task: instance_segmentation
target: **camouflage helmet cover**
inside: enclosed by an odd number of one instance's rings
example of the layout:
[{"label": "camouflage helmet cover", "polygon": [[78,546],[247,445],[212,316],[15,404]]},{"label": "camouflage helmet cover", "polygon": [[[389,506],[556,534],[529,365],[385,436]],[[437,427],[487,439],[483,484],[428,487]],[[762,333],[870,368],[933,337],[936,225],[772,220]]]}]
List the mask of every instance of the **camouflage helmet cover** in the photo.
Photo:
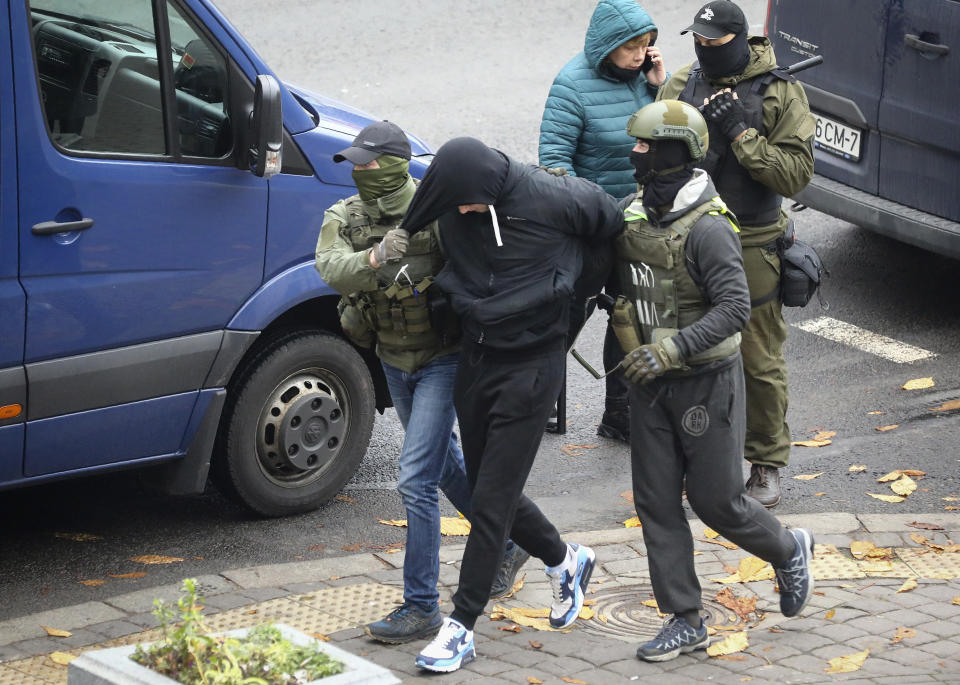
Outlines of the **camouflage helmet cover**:
[{"label": "camouflage helmet cover", "polygon": [[701,113],[692,105],[676,100],[662,100],[647,105],[632,115],[627,124],[627,132],[631,137],[647,140],[679,140],[686,143],[693,161],[699,161],[705,157],[709,142],[707,125]]}]

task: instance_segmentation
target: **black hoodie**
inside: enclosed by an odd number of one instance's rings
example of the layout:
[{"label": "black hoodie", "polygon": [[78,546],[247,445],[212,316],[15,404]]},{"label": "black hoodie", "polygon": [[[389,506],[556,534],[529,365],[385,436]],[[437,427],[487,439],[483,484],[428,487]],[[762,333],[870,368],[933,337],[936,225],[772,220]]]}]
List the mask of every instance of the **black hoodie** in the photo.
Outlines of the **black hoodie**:
[{"label": "black hoodie", "polygon": [[[436,280],[461,318],[466,343],[504,351],[529,350],[565,340],[574,286],[582,270],[584,244],[608,243],[623,230],[623,215],[615,200],[598,186],[584,179],[568,176],[556,177],[534,166],[522,164],[472,138],[456,138],[441,146],[420,184],[401,226],[413,233],[439,217],[440,236],[448,261]],[[468,204],[493,205],[491,212],[459,214],[457,207]]]}]

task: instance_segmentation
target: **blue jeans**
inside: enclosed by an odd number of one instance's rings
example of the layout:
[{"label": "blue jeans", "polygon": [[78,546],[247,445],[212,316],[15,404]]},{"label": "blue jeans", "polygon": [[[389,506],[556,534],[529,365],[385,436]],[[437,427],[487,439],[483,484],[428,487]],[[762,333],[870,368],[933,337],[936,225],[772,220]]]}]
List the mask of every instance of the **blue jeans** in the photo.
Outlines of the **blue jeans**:
[{"label": "blue jeans", "polygon": [[440,518],[438,486],[458,511],[469,517],[471,495],[465,472],[463,458],[453,427],[456,416],[453,400],[453,390],[458,358],[456,353],[435,359],[414,373],[407,373],[382,362],[393,403],[405,431],[405,437],[399,460],[398,488],[406,511],[408,524],[404,565],[404,600],[428,612],[438,606],[439,595],[436,588],[439,574]]}]

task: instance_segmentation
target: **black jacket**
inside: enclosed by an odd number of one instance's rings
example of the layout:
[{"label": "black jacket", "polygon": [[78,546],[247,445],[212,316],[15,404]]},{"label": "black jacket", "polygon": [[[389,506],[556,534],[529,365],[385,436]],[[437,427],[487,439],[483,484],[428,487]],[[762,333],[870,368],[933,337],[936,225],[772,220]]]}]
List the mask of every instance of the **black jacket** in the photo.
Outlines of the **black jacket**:
[{"label": "black jacket", "polygon": [[[536,167],[522,164],[472,138],[457,138],[441,147],[422,181],[401,226],[413,232],[439,216],[439,233],[448,261],[436,280],[461,318],[465,343],[502,351],[530,350],[567,339],[569,314],[575,285],[582,272],[585,242],[594,245],[610,241],[623,230],[623,216],[615,200],[594,183],[576,177],[554,176]],[[494,207],[491,212],[459,214],[458,205],[481,204]]]}]

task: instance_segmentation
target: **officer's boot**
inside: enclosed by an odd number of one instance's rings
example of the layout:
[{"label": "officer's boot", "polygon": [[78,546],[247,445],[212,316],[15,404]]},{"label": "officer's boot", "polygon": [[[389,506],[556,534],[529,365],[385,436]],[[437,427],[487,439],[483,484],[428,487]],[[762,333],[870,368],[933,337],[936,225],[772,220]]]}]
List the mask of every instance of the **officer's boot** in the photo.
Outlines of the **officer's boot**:
[{"label": "officer's boot", "polygon": [[627,397],[615,397],[607,395],[605,399],[605,410],[597,429],[597,434],[602,437],[619,440],[629,444],[630,440],[630,428],[629,401]]},{"label": "officer's boot", "polygon": [[780,476],[779,471],[776,467],[760,465],[751,465],[751,474],[746,483],[747,494],[765,507],[771,508],[777,505],[781,499]]}]

